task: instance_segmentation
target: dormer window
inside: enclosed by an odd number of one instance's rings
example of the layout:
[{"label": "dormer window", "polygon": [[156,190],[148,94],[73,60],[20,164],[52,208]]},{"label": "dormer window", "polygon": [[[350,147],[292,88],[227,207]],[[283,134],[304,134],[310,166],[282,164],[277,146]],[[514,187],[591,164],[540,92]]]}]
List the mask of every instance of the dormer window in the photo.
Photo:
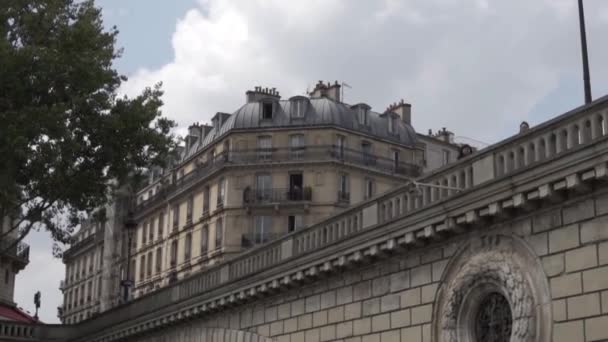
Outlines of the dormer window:
[{"label": "dormer window", "polygon": [[388,121],[388,131],[390,134],[394,134],[396,133],[397,119],[394,115],[390,115],[387,117]]},{"label": "dormer window", "polygon": [[364,103],[360,103],[351,107],[355,114],[357,118],[357,120],[360,126],[369,126],[370,122],[369,121],[369,112],[371,108],[370,106]]},{"label": "dormer window", "polygon": [[366,108],[362,107],[358,107],[357,109],[359,122],[362,125],[368,126],[368,111]]},{"label": "dormer window", "polygon": [[271,102],[262,102],[262,120],[272,120],[273,116],[273,103]]},{"label": "dormer window", "polygon": [[291,118],[298,119],[304,118],[306,111],[308,103],[308,99],[304,97],[300,96],[295,96],[297,97],[293,97],[290,99],[291,105],[290,112]]}]

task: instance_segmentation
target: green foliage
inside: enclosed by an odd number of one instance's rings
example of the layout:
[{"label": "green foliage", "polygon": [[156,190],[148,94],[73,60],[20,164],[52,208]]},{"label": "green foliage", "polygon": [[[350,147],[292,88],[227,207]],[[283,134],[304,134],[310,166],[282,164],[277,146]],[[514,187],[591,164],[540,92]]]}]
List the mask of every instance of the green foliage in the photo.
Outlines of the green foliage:
[{"label": "green foliage", "polygon": [[0,164],[0,218],[9,215],[15,219],[11,230],[20,230],[21,238],[33,228],[47,228],[58,242],[66,242],[73,229],[79,222],[79,213],[98,207],[106,202],[114,189],[110,184],[125,185],[134,174],[153,164],[160,165],[175,144],[171,129],[175,126],[174,122],[163,117],[160,110],[162,105],[160,84],[146,89],[134,98],[120,97],[116,92],[126,78],[118,74],[112,63],[122,52],[115,47],[118,32],[116,28],[104,29],[100,9],[95,7],[93,1],[53,0],[1,0],[0,5],[0,154],[3,160]]}]

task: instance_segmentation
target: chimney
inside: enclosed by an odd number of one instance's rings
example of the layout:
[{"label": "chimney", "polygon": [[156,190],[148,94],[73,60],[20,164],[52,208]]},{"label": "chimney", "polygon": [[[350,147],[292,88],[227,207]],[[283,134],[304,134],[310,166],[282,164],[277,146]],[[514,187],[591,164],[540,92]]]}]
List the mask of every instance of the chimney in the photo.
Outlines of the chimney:
[{"label": "chimney", "polygon": [[406,123],[411,125],[411,104],[407,103],[406,104],[402,98],[399,103],[395,103],[393,104],[388,107],[385,112],[392,112],[399,115],[401,117],[402,121]]},{"label": "chimney", "polygon": [[[434,137],[447,143],[454,144],[454,133],[450,131],[448,131],[444,126],[443,128],[437,131],[436,134],[430,136]],[[431,130],[428,131],[431,132]]]},{"label": "chimney", "polygon": [[328,86],[327,91],[327,97],[337,102],[341,102],[340,94],[341,96],[341,86],[338,82],[337,79],[334,84]]},{"label": "chimney", "polygon": [[337,102],[341,102],[341,86],[336,79],[333,85],[328,81],[326,85],[323,81],[319,80],[312,92],[308,93],[311,98],[317,98],[326,97],[333,100]]},{"label": "chimney", "polygon": [[274,88],[263,88],[260,86],[255,86],[254,90],[250,90],[246,92],[246,99],[247,103],[258,102],[265,99],[269,99],[275,101],[281,100],[280,93]]},{"label": "chimney", "polygon": [[188,135],[187,135],[185,140],[186,144],[186,151],[189,151],[192,146],[201,138],[201,127],[198,123],[194,123],[188,127]]}]

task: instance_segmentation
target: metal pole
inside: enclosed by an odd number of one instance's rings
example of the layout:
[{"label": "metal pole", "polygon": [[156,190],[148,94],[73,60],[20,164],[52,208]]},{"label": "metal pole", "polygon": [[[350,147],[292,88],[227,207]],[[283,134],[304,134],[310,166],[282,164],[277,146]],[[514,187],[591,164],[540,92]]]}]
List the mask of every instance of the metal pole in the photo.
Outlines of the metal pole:
[{"label": "metal pole", "polygon": [[583,2],[583,0],[578,0],[579,16],[580,29],[581,41],[582,54],[583,66],[584,88],[585,94],[585,103],[587,104],[592,101],[591,89],[589,69],[588,55],[587,46],[585,24]]},{"label": "metal pole", "polygon": [[126,274],[126,278],[124,282],[124,291],[123,298],[125,303],[128,302],[129,296],[130,273],[131,255],[132,235],[129,231],[128,234],[128,240],[127,257]]}]

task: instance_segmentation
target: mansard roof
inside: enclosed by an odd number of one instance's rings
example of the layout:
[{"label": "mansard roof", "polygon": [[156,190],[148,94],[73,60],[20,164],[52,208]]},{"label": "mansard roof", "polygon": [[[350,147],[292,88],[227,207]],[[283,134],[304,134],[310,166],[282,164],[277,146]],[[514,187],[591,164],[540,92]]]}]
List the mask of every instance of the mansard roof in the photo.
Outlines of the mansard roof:
[{"label": "mansard roof", "polygon": [[[415,147],[417,140],[416,133],[412,126],[400,120],[396,120],[396,129],[393,134],[388,131],[387,116],[368,110],[368,126],[358,123],[357,107],[335,101],[326,97],[310,98],[297,96],[288,100],[272,101],[274,107],[272,119],[262,119],[262,105],[265,101],[247,103],[229,116],[225,116],[222,122],[216,124],[202,140],[195,143],[189,150],[184,153],[183,158],[186,159],[213,143],[219,137],[230,131],[250,130],[272,128],[301,128],[333,126],[359,132],[404,145]],[[300,118],[296,118],[291,115],[295,101],[306,101],[307,105],[304,116]]]}]

